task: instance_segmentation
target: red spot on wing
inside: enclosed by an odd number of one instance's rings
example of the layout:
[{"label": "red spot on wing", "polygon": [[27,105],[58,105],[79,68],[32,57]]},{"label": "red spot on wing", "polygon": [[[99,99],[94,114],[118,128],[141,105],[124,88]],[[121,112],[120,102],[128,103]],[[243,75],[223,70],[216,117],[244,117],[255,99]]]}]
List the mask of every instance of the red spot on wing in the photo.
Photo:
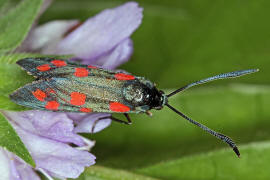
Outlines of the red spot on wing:
[{"label": "red spot on wing", "polygon": [[46,93],[40,90],[40,89],[36,89],[38,90],[32,92],[32,93],[35,97],[37,99],[40,101],[44,101],[44,100],[46,97]]},{"label": "red spot on wing", "polygon": [[37,69],[42,72],[50,70],[52,68],[48,65],[50,64],[42,64],[44,65],[37,66]]},{"label": "red spot on wing", "polygon": [[73,105],[80,106],[84,104],[85,104],[86,96],[87,95],[77,92],[72,92],[70,96],[71,96],[70,103]]},{"label": "red spot on wing", "polygon": [[111,111],[116,112],[126,112],[130,111],[130,108],[127,106],[121,103],[117,102],[111,102],[110,105],[110,107],[109,107]]},{"label": "red spot on wing", "polygon": [[92,112],[92,109],[90,108],[81,108],[80,111],[83,112],[87,113]]},{"label": "red spot on wing", "polygon": [[121,73],[117,73],[116,75],[115,73],[115,78],[118,80],[133,80],[136,78],[132,75]]},{"label": "red spot on wing", "polygon": [[89,73],[87,69],[83,68],[75,68],[75,70],[74,75],[78,77],[84,77],[88,76],[88,72]]},{"label": "red spot on wing", "polygon": [[94,69],[98,69],[97,68],[96,66],[88,65],[88,68]]},{"label": "red spot on wing", "polygon": [[48,101],[45,107],[46,109],[51,110],[58,110],[59,104],[57,101]]},{"label": "red spot on wing", "polygon": [[50,62],[55,65],[56,67],[60,67],[68,65],[67,64],[65,61],[61,60],[54,60]]}]

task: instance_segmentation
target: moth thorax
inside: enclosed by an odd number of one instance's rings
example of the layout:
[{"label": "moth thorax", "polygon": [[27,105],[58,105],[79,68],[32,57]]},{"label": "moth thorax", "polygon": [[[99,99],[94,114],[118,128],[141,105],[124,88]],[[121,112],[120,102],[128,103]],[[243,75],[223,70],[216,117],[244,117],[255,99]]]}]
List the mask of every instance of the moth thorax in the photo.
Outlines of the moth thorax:
[{"label": "moth thorax", "polygon": [[123,95],[126,101],[127,101],[135,105],[139,105],[144,103],[144,100],[147,95],[148,94],[145,94],[144,86],[143,88],[140,84],[134,83],[135,84],[131,83],[133,84],[127,84],[123,89]]}]

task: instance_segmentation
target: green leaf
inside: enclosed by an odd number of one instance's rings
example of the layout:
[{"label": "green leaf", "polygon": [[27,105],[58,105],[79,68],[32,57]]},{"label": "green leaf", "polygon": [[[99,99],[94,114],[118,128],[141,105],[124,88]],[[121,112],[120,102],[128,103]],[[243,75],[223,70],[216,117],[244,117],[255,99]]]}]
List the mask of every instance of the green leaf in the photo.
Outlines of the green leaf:
[{"label": "green leaf", "polygon": [[158,180],[158,179],[132,173],[127,171],[116,169],[112,169],[100,166],[92,166],[88,168],[84,171],[84,173],[77,179],[80,180],[121,180]]},{"label": "green leaf", "polygon": [[259,179],[270,179],[269,167],[270,155],[270,141],[266,141],[264,142],[252,143],[241,147],[242,155],[240,159],[236,157],[231,155],[231,151],[229,149],[210,152],[210,153],[195,155],[183,158],[162,163],[138,170],[137,172],[147,175],[163,179],[173,180],[177,180],[181,179],[186,180],[201,180],[210,179],[217,180],[240,179],[250,180]]},{"label": "green leaf", "polygon": [[4,16],[0,17],[0,53],[10,51],[14,49],[23,41],[31,27],[38,13],[40,8],[43,1],[41,0],[24,0],[19,3],[16,7],[8,11]]},{"label": "green leaf", "polygon": [[0,146],[9,151],[12,152],[22,159],[27,163],[33,167],[35,167],[35,163],[31,156],[29,152],[14,129],[13,128],[9,123],[7,119],[0,113]]},{"label": "green leaf", "polygon": [[[131,115],[131,119],[133,120],[133,124],[129,126],[114,122],[110,127],[99,133],[92,135],[88,135],[89,138],[96,140],[96,145],[92,152],[98,157],[97,164],[116,168],[133,169],[140,168],[163,161],[184,157],[199,153],[211,151],[214,149],[228,147],[228,145],[201,130],[173,112],[166,107],[160,111],[153,111],[153,117],[148,117],[144,114]],[[270,138],[270,133],[269,129],[270,123],[269,119],[270,113],[268,109],[270,105],[270,86],[260,86],[234,85],[229,87],[209,88],[195,88],[172,97],[169,101],[170,104],[191,118],[208,126],[213,129],[229,136],[238,144],[241,153],[241,144],[268,139]],[[230,148],[232,158],[236,156]],[[119,120],[125,117],[118,115]]]}]

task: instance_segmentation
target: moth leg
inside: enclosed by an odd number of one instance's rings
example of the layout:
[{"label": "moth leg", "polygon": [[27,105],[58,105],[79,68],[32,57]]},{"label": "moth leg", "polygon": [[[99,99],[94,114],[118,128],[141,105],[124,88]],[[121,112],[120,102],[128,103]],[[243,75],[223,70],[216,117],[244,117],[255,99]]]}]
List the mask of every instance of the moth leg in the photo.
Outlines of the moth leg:
[{"label": "moth leg", "polygon": [[132,122],[128,114],[126,113],[124,113],[124,114],[128,121],[128,124],[132,124]]},{"label": "moth leg", "polygon": [[105,119],[109,118],[112,119],[112,117],[111,116],[108,116],[99,118],[95,121],[94,121],[91,131],[91,133],[95,133],[94,132],[95,127],[99,121]]},{"label": "moth leg", "polygon": [[102,117],[98,119],[94,122],[92,127],[91,132],[94,133],[94,130],[97,123],[101,120],[109,118],[114,121],[124,124],[128,125],[132,124],[132,122],[130,118],[127,113],[124,113],[125,117],[127,118],[128,122],[126,121],[121,120],[111,116]]},{"label": "moth leg", "polygon": [[151,117],[152,115],[153,114],[149,111],[146,111],[146,114]]},{"label": "moth leg", "polygon": [[129,116],[127,115],[129,114],[124,113],[124,114],[128,121],[124,121],[116,118],[115,117],[111,117],[112,120],[118,122],[122,123],[123,124],[129,125],[133,123],[132,122]]}]

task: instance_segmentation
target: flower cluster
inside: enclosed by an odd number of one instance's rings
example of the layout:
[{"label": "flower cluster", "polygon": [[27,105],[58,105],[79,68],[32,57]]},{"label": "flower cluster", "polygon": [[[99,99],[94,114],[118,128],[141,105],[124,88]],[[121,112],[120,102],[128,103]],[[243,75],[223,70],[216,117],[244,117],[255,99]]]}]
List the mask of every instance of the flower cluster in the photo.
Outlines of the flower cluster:
[{"label": "flower cluster", "polygon": [[[142,17],[142,9],[134,2],[129,2],[113,9],[107,9],[103,11],[95,16],[90,18],[81,24],[78,20],[56,20],[33,28],[19,50],[27,52],[36,52],[46,54],[74,54],[74,60],[80,59],[82,63],[86,64],[97,65],[110,69],[114,69],[129,59],[133,51],[133,44],[130,38],[131,34],[136,30],[141,23]],[[90,133],[94,123],[98,118],[108,116],[108,114],[102,113],[93,113],[89,114],[79,113],[62,113],[39,111],[31,110],[33,111],[17,112],[4,111],[3,113],[8,119],[26,146],[33,158],[36,164],[36,170],[38,170],[48,177],[54,176],[62,179],[67,178],[76,178],[82,173],[85,167],[95,163],[95,156],[88,152],[95,143],[77,134],[83,132]],[[39,179],[39,177],[31,167],[25,163],[19,158],[3,149],[0,149],[0,164],[1,171],[6,173],[0,174],[0,179]],[[94,131],[96,132],[100,131],[112,123],[110,119],[103,119],[96,124]]]}]

